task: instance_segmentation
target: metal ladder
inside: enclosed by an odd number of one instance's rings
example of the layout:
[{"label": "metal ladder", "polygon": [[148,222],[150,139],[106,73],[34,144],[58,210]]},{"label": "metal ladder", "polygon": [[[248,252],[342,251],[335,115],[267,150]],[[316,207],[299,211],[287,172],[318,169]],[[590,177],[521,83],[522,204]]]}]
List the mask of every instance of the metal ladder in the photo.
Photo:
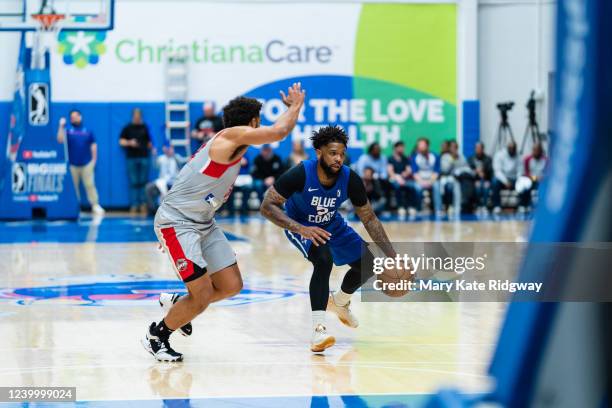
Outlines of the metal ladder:
[{"label": "metal ladder", "polygon": [[176,153],[187,158],[191,156],[190,125],[188,94],[188,60],[186,55],[178,53],[174,53],[167,57],[165,69],[165,108],[166,138],[170,144],[174,147]]}]

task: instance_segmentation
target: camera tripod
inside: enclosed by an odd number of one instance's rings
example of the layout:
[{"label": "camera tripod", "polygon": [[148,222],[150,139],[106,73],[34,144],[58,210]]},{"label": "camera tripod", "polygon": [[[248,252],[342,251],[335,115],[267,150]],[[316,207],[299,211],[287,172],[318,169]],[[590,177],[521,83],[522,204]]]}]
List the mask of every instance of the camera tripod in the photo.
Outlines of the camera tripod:
[{"label": "camera tripod", "polygon": [[544,140],[544,134],[540,133],[538,123],[536,118],[534,92],[532,91],[530,98],[527,104],[527,106],[529,113],[529,120],[525,130],[520,149],[520,154],[522,155],[528,138],[531,137],[532,145],[537,143],[542,144]]},{"label": "camera tripod", "polygon": [[503,149],[506,145],[508,140],[513,142],[515,141],[511,127],[508,121],[508,109],[504,109],[500,108],[501,118],[500,125],[499,123],[494,149],[493,151],[496,152],[499,148]]}]

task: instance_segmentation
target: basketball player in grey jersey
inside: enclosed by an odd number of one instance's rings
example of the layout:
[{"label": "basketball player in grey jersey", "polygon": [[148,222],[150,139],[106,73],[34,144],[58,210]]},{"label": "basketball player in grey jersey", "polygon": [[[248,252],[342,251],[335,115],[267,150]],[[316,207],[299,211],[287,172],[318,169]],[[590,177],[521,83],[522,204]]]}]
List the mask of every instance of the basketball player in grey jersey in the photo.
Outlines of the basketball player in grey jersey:
[{"label": "basketball player in grey jersey", "polygon": [[288,108],[271,127],[260,127],[260,102],[252,98],[240,97],[234,99],[223,109],[225,129],[216,134],[211,140],[200,148],[182,169],[171,189],[164,199],[155,217],[154,225],[157,236],[164,250],[169,256],[175,271],[187,287],[188,295],[182,296],[161,294],[159,302],[170,310],[159,323],[152,322],[142,342],[143,346],[159,361],[182,361],[182,354],[170,348],[169,339],[172,332],[178,329],[184,335],[191,334],[191,321],[205,310],[209,304],[235,295],[242,289],[242,280],[235,254],[224,235],[214,221],[215,212],[229,196],[234,182],[239,172],[240,160],[250,145],[259,145],[283,140],[293,130],[304,102],[305,92],[297,82],[288,91],[287,96],[281,91],[282,100]]}]

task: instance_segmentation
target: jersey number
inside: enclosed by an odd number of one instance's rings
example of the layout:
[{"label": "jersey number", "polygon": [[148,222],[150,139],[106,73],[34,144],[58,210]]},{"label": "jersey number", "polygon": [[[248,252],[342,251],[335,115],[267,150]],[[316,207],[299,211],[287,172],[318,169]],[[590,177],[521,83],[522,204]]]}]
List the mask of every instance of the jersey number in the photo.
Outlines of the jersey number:
[{"label": "jersey number", "polygon": [[321,205],[318,205],[317,208],[317,215],[320,216],[321,216],[328,213],[329,211],[329,209],[328,208]]}]

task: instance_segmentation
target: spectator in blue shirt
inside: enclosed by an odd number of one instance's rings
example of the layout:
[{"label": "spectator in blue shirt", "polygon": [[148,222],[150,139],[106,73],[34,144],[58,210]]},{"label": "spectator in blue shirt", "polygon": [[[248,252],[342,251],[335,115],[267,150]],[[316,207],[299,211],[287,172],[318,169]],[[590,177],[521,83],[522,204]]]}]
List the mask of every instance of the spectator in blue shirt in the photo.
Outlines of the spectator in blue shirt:
[{"label": "spectator in blue shirt", "polygon": [[373,142],[368,148],[367,154],[361,155],[355,165],[355,170],[359,176],[363,178],[365,173],[365,168],[370,167],[374,172],[374,178],[381,180],[388,180],[387,158],[381,154],[381,148],[378,142]]},{"label": "spectator in blue shirt", "polygon": [[68,158],[70,170],[78,200],[80,203],[80,182],[83,181],[87,196],[93,212],[97,215],[102,215],[105,211],[99,204],[98,193],[95,184],[94,175],[94,171],[97,159],[97,145],[93,133],[82,124],[82,116],[79,110],[72,110],[70,113],[70,125],[66,127],[66,119],[61,117],[60,121],[57,136],[58,143],[67,143]]},{"label": "spectator in blue shirt", "polygon": [[355,165],[355,172],[362,178],[364,178],[366,168],[371,168],[373,171],[373,178],[377,180],[383,192],[385,205],[389,211],[390,209],[390,199],[392,188],[389,178],[387,158],[381,154],[381,145],[377,142],[373,142],[368,148],[367,154],[361,155]]},{"label": "spectator in blue shirt", "polygon": [[413,155],[411,162],[415,188],[417,196],[417,203],[419,207],[422,205],[423,191],[428,190],[431,192],[434,210],[437,216],[441,213],[441,198],[439,184],[439,161],[437,156],[429,150],[430,144],[428,138],[419,138],[417,141],[416,151]]}]

